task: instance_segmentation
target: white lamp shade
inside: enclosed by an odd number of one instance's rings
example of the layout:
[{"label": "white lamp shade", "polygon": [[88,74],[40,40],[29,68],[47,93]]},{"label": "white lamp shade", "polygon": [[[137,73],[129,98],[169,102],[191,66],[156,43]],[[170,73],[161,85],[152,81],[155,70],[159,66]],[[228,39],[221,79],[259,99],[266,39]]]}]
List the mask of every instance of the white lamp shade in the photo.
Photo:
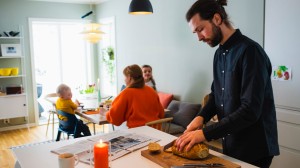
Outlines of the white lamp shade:
[{"label": "white lamp shade", "polygon": [[86,23],[85,30],[80,33],[84,35],[84,39],[92,43],[96,43],[100,40],[102,39],[101,36],[102,34],[106,34],[105,33],[99,30],[101,25],[102,24],[94,23],[88,23],[87,25]]}]

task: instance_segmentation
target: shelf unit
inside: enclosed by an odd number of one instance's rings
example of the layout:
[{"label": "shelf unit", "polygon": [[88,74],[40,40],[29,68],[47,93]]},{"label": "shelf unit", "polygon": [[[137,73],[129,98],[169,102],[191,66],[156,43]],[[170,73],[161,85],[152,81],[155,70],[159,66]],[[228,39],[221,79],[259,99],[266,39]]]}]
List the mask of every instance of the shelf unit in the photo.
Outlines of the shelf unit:
[{"label": "shelf unit", "polygon": [[18,67],[19,71],[18,75],[12,76],[0,76],[0,88],[2,92],[6,92],[6,87],[13,86],[19,86],[23,89],[21,94],[17,94],[1,95],[0,98],[0,119],[7,119],[21,117],[28,117],[27,101],[26,86],[25,60],[24,51],[24,44],[23,31],[21,25],[18,31],[20,31],[20,35],[17,37],[0,37],[0,46],[3,44],[20,44],[20,51],[21,49],[20,55],[12,56],[2,56],[4,51],[1,51],[0,56],[0,68],[7,68]]}]

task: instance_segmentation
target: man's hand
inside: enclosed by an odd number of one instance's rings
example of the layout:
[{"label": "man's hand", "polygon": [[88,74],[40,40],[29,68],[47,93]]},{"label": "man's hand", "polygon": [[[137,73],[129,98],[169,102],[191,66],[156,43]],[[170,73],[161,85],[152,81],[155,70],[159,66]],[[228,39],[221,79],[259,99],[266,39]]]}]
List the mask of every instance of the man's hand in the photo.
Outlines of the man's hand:
[{"label": "man's hand", "polygon": [[187,128],[184,132],[184,133],[192,131],[199,129],[202,129],[203,125],[203,121],[204,121],[203,117],[199,116],[198,116],[196,117],[192,120],[192,121],[187,127]]},{"label": "man's hand", "polygon": [[206,140],[202,130],[195,130],[197,131],[193,131],[187,132],[185,133],[176,140],[175,145],[179,151],[182,151],[187,144],[186,151],[189,151],[192,147],[194,144],[202,142]]}]

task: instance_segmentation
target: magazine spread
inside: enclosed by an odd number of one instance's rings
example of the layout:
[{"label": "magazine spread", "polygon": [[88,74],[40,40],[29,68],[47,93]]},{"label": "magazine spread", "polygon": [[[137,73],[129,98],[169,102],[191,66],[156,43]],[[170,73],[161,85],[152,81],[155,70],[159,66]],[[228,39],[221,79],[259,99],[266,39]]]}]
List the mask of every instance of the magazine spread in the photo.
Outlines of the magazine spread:
[{"label": "magazine spread", "polygon": [[74,143],[69,145],[67,145],[50,151],[56,154],[68,153],[72,153],[78,155],[80,161],[84,163],[91,164],[92,164],[93,156],[93,150],[94,144],[99,142],[101,138],[102,142],[108,141],[111,143],[110,156],[110,161],[114,160],[129,153],[139,149],[146,146],[151,142],[156,142],[160,140],[158,139],[147,136],[134,133],[129,133],[125,130],[119,130],[107,134],[97,135],[88,138]]}]

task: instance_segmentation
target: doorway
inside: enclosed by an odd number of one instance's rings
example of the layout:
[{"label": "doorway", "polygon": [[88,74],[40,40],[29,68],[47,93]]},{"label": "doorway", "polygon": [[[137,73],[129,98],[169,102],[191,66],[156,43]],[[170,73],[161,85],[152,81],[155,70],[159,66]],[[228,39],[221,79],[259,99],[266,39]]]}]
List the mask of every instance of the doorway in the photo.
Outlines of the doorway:
[{"label": "doorway", "polygon": [[90,83],[91,83],[94,70],[92,53],[91,52],[91,45],[84,41],[80,33],[83,29],[83,22],[75,20],[66,20],[38,19],[29,19],[32,58],[33,82],[33,86],[37,88],[37,96],[33,99],[37,100],[36,107],[39,119],[39,125],[47,123],[49,115],[48,111],[53,108],[51,104],[44,99],[45,95],[56,92],[56,87],[63,82],[71,87],[74,97],[79,94],[77,89]]}]

